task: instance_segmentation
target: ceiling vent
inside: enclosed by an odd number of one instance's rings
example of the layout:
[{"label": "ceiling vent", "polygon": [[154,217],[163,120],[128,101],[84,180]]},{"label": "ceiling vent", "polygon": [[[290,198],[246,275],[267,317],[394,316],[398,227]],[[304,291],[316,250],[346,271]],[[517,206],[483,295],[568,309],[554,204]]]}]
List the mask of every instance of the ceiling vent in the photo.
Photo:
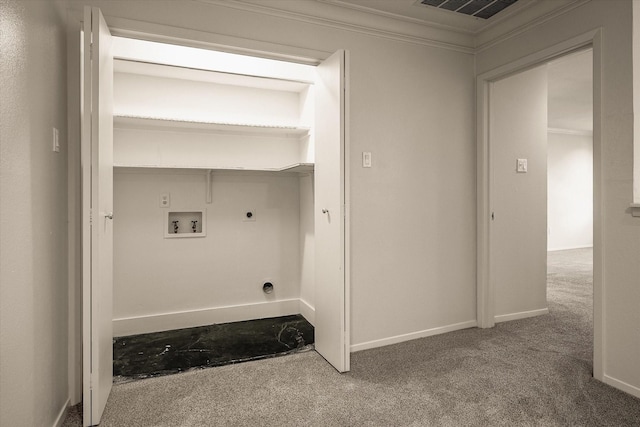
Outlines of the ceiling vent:
[{"label": "ceiling vent", "polygon": [[495,15],[518,1],[519,0],[420,0],[421,4],[442,9],[456,12],[484,19],[487,19]]}]

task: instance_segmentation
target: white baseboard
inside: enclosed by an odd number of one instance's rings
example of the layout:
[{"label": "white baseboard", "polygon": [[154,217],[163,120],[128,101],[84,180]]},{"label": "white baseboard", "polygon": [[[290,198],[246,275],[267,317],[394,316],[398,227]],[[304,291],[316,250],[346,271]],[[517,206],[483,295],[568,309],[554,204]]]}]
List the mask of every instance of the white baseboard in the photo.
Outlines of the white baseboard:
[{"label": "white baseboard", "polygon": [[629,384],[609,376],[605,374],[603,380],[604,383],[621,390],[635,397],[640,398],[640,388]]},{"label": "white baseboard", "polygon": [[311,325],[315,326],[315,308],[313,307],[303,299],[299,299],[299,312]]},{"label": "white baseboard", "polygon": [[240,321],[289,315],[300,313],[300,299],[292,299],[269,302],[209,308],[194,310],[115,319],[113,321],[113,335],[117,337],[185,328]]},{"label": "white baseboard", "polygon": [[70,401],[71,400],[67,399],[60,411],[53,425],[53,427],[61,427],[64,422],[65,419],[70,405]]},{"label": "white baseboard", "polygon": [[367,342],[356,344],[350,346],[351,352],[355,352],[399,343],[407,341],[426,337],[469,328],[478,326],[476,319],[471,321],[463,322],[455,324],[404,334]]},{"label": "white baseboard", "polygon": [[593,244],[589,244],[591,245],[577,246],[562,247],[556,248],[548,248],[548,252],[562,251],[567,250],[580,249],[593,248]]},{"label": "white baseboard", "polygon": [[539,309],[515,313],[500,315],[496,315],[494,318],[495,323],[505,322],[508,321],[522,319],[547,314],[549,312],[548,308]]}]

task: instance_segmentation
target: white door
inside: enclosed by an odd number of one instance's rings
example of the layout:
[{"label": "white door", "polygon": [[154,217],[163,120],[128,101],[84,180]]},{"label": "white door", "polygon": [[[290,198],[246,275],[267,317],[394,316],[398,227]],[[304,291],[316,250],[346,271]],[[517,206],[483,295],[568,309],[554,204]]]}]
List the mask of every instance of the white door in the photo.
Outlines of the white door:
[{"label": "white door", "polygon": [[316,105],[315,130],[315,188],[314,192],[316,261],[315,308],[315,349],[340,372],[349,371],[348,312],[345,283],[345,164],[344,160],[345,146],[345,51],[341,51],[335,53],[317,67],[317,78],[315,88]]},{"label": "white door", "polygon": [[490,229],[490,274],[494,292],[494,320],[498,322],[545,313],[546,307],[546,284],[547,150],[547,66],[542,65],[492,83],[490,95],[490,160],[491,180],[490,194],[493,217]]},{"label": "white door", "polygon": [[83,425],[90,426],[99,424],[112,384],[113,355],[112,350],[112,322],[113,206],[113,60],[111,52],[111,34],[99,9],[85,7],[83,28],[82,119],[82,140],[81,144],[83,212],[83,323]]}]

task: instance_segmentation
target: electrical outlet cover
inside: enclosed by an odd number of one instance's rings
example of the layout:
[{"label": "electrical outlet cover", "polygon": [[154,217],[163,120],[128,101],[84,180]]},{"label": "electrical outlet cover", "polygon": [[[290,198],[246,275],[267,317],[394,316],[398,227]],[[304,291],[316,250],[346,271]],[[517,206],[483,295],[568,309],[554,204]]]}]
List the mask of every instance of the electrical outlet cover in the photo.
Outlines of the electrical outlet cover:
[{"label": "electrical outlet cover", "polygon": [[159,203],[161,208],[166,208],[170,207],[170,194],[168,193],[164,193],[160,195],[159,199]]}]

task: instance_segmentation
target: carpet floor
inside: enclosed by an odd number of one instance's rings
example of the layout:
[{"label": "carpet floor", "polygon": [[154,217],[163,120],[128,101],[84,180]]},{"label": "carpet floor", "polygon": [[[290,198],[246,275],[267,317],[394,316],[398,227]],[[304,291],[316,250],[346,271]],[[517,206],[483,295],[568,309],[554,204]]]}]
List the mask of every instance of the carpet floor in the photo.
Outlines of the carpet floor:
[{"label": "carpet floor", "polygon": [[[106,407],[101,426],[473,426],[640,426],[640,400],[592,379],[592,278],[590,249],[550,253],[548,275],[549,315],[502,323],[491,329],[469,329],[354,353],[350,373],[340,375],[314,351],[283,357],[213,368],[115,385]],[[65,426],[76,426],[80,416],[75,409],[71,413]]]}]

